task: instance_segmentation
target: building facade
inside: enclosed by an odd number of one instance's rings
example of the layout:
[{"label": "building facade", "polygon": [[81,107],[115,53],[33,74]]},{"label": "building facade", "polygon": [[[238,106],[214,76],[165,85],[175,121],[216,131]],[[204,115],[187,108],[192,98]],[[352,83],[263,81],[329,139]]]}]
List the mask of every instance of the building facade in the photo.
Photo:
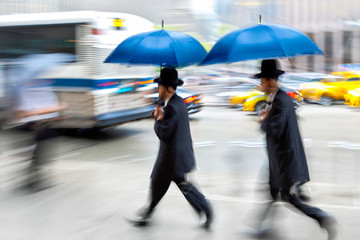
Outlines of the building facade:
[{"label": "building facade", "polygon": [[291,26],[305,33],[316,42],[321,49],[325,52],[325,56],[308,56],[293,58],[284,66],[286,70],[299,71],[312,71],[329,72],[338,70],[339,63],[360,63],[360,24],[354,24],[360,17],[360,0],[205,0],[186,0],[182,1],[162,0],[153,0],[151,4],[142,0],[106,0],[102,1],[88,0],[0,0],[0,14],[46,12],[88,10],[128,12],[145,17],[159,25],[163,19],[166,26],[193,34],[202,41],[212,44],[222,36],[227,31],[219,29],[225,24],[238,28],[259,22],[259,18],[261,14],[263,23],[276,23]]}]

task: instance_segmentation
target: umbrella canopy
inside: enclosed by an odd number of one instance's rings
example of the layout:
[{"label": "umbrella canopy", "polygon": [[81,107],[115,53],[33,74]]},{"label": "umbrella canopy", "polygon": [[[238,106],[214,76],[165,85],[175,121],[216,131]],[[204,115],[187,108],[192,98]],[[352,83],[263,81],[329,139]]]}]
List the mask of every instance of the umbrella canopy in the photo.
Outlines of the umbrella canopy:
[{"label": "umbrella canopy", "polygon": [[303,33],[293,28],[287,26],[270,24],[259,24],[257,25],[237,30],[236,30],[222,37],[213,47],[200,65],[205,65],[221,63],[228,63],[240,61],[262,59],[285,58],[304,55],[323,54],[322,50],[308,37]]},{"label": "umbrella canopy", "polygon": [[183,67],[199,63],[203,60],[207,53],[203,46],[194,38],[189,35],[180,32],[161,29],[161,30],[147,32],[134,35],[126,39],[117,46],[110,55],[106,58],[105,63],[117,63],[131,65],[154,65],[162,67]]}]

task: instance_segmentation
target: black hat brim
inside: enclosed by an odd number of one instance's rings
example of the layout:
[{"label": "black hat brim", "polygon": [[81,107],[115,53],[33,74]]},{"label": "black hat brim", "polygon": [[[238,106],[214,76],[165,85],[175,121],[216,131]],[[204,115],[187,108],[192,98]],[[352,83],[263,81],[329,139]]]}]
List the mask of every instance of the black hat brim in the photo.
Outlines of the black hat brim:
[{"label": "black hat brim", "polygon": [[277,77],[285,73],[285,72],[281,70],[277,70],[272,73],[265,73],[261,72],[257,74],[254,75],[255,78],[272,78]]},{"label": "black hat brim", "polygon": [[154,81],[155,82],[162,85],[167,86],[182,86],[184,84],[183,80],[179,79],[177,79],[177,83],[176,85],[172,84],[170,84],[166,82],[161,81],[161,78],[155,78]]}]

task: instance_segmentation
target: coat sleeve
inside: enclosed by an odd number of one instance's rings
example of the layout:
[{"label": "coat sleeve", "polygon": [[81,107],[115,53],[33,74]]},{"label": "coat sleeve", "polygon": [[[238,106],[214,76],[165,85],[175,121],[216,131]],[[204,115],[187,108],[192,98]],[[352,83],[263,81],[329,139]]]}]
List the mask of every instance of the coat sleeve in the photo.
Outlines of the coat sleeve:
[{"label": "coat sleeve", "polygon": [[261,126],[262,130],[271,136],[278,139],[282,136],[286,127],[288,115],[287,107],[285,104],[278,100],[274,100],[273,104],[268,117],[262,121]]},{"label": "coat sleeve", "polygon": [[154,128],[156,134],[161,141],[167,141],[172,137],[175,130],[177,126],[177,115],[175,110],[172,106],[168,105],[165,110],[164,112],[164,116],[162,120],[156,120]]}]

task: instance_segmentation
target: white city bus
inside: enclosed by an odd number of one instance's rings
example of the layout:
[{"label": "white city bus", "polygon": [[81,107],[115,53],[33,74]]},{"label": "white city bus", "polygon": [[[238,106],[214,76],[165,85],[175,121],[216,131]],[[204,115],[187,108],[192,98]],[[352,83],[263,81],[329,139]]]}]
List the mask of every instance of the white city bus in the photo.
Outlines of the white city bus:
[{"label": "white city bus", "polygon": [[66,102],[69,106],[66,111],[73,117],[62,121],[60,127],[73,128],[98,128],[111,126],[148,117],[153,109],[152,103],[143,96],[149,93],[145,85],[154,78],[156,71],[155,67],[145,66],[137,67],[115,64],[103,63],[104,60],[121,41],[134,34],[154,30],[154,24],[146,19],[138,16],[124,13],[113,13],[89,11],[81,11],[77,12],[64,12],[33,14],[17,14],[0,16],[0,61],[6,64],[6,62],[27,54],[56,53],[71,53],[76,55],[76,61],[56,68],[42,77],[52,80],[54,89],[62,102]]}]

